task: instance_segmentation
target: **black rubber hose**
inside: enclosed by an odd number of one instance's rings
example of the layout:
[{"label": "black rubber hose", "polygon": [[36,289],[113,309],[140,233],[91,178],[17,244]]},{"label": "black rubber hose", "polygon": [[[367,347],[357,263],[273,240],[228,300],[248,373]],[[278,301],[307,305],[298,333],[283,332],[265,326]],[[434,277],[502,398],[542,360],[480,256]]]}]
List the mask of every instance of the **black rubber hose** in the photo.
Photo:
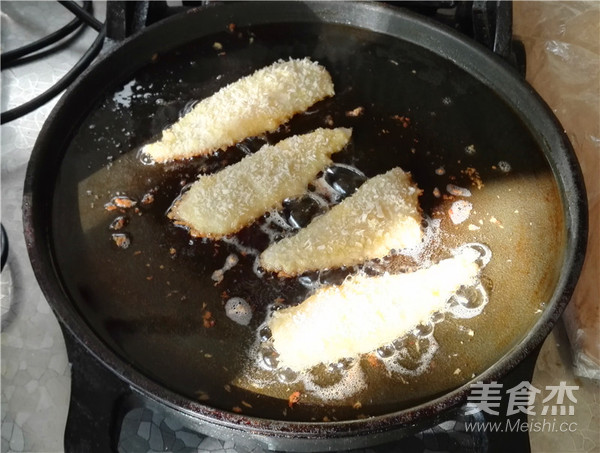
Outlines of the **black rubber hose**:
[{"label": "black rubber hose", "polygon": [[[0,55],[0,65],[2,70],[12,67],[18,59],[50,46],[71,34],[83,24],[82,18],[77,17],[66,25],[54,32],[34,42],[13,50],[5,52]],[[91,11],[91,1],[84,1],[83,7],[87,12]]]},{"label": "black rubber hose", "polygon": [[97,31],[101,31],[104,24],[97,20],[94,16],[84,9],[82,8],[73,1],[65,1],[59,0],[59,3],[69,10],[79,18],[85,22],[91,27]]},{"label": "black rubber hose", "polygon": [[1,255],[0,258],[0,271],[4,269],[8,257],[9,245],[8,238],[5,230],[2,224],[0,224],[1,233],[0,240]]},{"label": "black rubber hose", "polygon": [[38,108],[56,96],[69,86],[89,65],[98,54],[103,45],[106,32],[105,27],[102,27],[99,34],[92,45],[70,71],[54,85],[46,91],[33,99],[19,106],[5,112],[0,115],[0,124],[4,124],[27,114]]}]

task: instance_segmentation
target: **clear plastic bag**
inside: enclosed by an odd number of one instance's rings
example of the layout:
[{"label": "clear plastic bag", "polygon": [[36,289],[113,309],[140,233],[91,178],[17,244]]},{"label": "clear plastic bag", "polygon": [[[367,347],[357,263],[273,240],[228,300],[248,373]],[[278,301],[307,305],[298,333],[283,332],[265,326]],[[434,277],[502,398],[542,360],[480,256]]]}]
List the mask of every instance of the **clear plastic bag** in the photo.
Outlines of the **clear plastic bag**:
[{"label": "clear plastic bag", "polygon": [[600,159],[600,2],[526,2],[516,1],[514,5],[514,33],[525,45],[527,56],[527,79],[551,107],[561,122],[573,144],[583,171],[588,194],[590,225],[587,257],[576,291],[563,317],[573,352],[575,374],[584,377],[600,379]]}]

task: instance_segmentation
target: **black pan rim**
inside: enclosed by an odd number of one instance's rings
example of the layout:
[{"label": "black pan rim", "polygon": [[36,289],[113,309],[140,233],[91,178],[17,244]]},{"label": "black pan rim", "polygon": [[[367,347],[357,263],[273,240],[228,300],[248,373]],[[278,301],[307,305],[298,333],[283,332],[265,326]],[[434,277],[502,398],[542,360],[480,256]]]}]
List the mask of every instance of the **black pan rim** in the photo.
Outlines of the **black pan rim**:
[{"label": "black pan rim", "polygon": [[[554,114],[537,93],[505,62],[482,46],[435,22],[412,13],[373,3],[345,3],[331,2],[301,3],[269,2],[269,9],[281,15],[289,15],[289,21],[306,21],[306,15],[290,14],[290,8],[308,8],[318,19],[383,33],[423,46],[448,59],[493,89],[522,116],[537,140],[544,145],[544,150],[560,187],[563,200],[567,239],[563,268],[554,296],[530,333],[512,352],[499,359],[497,363],[476,379],[487,382],[497,380],[542,342],[562,313],[575,287],[583,262],[587,239],[587,204],[582,176],[572,146]],[[36,185],[40,172],[47,171],[45,153],[58,146],[54,138],[64,125],[64,113],[77,105],[76,97],[85,91],[90,81],[103,65],[111,65],[113,60],[137,48],[147,35],[156,35],[183,21],[201,20],[206,10],[224,19],[235,13],[249,21],[258,14],[242,14],[259,7],[242,2],[191,10],[156,24],[114,48],[92,67],[88,69],[60,100],[45,124],[33,150],[26,174],[23,201],[23,220],[26,243],[33,269],[43,292],[62,324],[68,328],[90,353],[132,386],[152,398],[196,418],[239,431],[250,430],[261,435],[280,436],[293,435],[300,438],[337,437],[387,431],[398,425],[412,423],[458,405],[465,401],[471,381],[439,398],[412,408],[367,419],[336,422],[295,422],[261,419],[214,409],[182,396],[147,378],[108,348],[74,310],[68,306],[67,294],[56,274],[47,272],[55,269],[49,241],[49,225],[45,224],[41,210],[50,208],[39,207]],[[181,44],[169,42],[171,48]],[[130,73],[138,68],[127,68]],[[242,19],[237,25],[245,26]]]}]

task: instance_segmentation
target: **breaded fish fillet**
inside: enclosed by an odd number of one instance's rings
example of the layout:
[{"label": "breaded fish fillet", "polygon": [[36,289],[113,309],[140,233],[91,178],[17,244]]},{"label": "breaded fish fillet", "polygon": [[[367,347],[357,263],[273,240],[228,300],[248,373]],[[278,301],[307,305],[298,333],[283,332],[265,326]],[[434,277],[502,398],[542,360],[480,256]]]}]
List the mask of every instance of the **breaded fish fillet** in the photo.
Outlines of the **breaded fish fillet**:
[{"label": "breaded fish fillet", "polygon": [[479,255],[474,249],[466,249],[455,257],[443,260],[431,267],[410,273],[375,277],[360,275],[352,277],[341,285],[322,288],[299,305],[274,312],[268,324],[272,333],[273,345],[279,356],[280,365],[298,371],[310,368],[320,363],[333,363],[345,358],[351,358],[363,353],[371,352],[411,331],[417,325],[428,321],[433,313],[443,309],[447,301],[461,286],[474,283],[480,269],[475,262]]},{"label": "breaded fish fillet", "polygon": [[422,240],[421,217],[418,205],[418,197],[421,191],[412,182],[409,174],[396,167],[385,174],[374,177],[367,181],[352,195],[323,215],[314,219],[310,224],[295,235],[284,239],[268,247],[260,256],[260,264],[264,269],[286,275],[297,275],[307,271],[334,267],[349,266],[389,254],[391,249],[400,249],[416,245]]},{"label": "breaded fish fillet", "polygon": [[286,61],[280,60],[245,77],[223,88],[213,95],[201,101],[191,111],[170,127],[163,131],[161,140],[144,146],[143,153],[156,162],[162,162],[193,157],[197,155],[208,154],[220,149],[224,149],[246,138],[274,130],[297,113],[302,112],[318,101],[334,95],[334,87],[330,76],[326,69],[317,63],[305,58]]},{"label": "breaded fish fillet", "polygon": [[175,202],[168,215],[178,223],[189,227],[192,235],[216,238],[234,233],[250,223],[271,209],[280,207],[284,199],[301,195],[307,190],[307,186],[316,176],[321,171],[332,163],[330,156],[344,148],[351,136],[351,129],[339,128],[335,129],[319,129],[307,134],[290,137],[274,145],[265,145],[257,152],[226,168],[215,174],[203,175]]}]

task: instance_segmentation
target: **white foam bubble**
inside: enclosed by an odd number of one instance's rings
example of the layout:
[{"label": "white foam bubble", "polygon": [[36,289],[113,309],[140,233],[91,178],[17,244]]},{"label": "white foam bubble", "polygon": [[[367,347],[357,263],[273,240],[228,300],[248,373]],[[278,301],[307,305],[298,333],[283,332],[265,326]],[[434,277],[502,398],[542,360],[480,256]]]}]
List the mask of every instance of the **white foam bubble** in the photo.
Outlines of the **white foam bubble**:
[{"label": "white foam bubble", "polygon": [[337,167],[346,169],[353,172],[366,179],[367,179],[367,176],[360,170],[356,167],[348,164],[340,163],[336,163],[329,168],[332,168]]},{"label": "white foam bubble", "polygon": [[489,297],[486,290],[480,282],[479,284],[473,287],[465,288],[460,292],[457,293],[452,299],[447,310],[451,314],[456,318],[463,319],[467,319],[472,318],[482,313],[483,310],[489,301]]},{"label": "white foam bubble", "polygon": [[340,379],[335,383],[330,385],[324,386],[317,384],[309,372],[304,372],[299,375],[299,380],[303,383],[306,390],[322,400],[340,400],[348,398],[362,391],[367,385],[364,372],[358,360],[352,366],[340,373]]},{"label": "white foam bubble", "polygon": [[472,203],[464,200],[458,200],[453,202],[449,211],[449,215],[454,225],[462,223],[468,219],[473,208]]},{"label": "white foam bubble", "polygon": [[124,85],[122,89],[114,94],[113,100],[119,105],[127,108],[131,106],[131,99],[132,101],[134,91],[133,90],[134,86],[136,86],[136,81],[135,79]]},{"label": "white foam bubble", "polygon": [[485,268],[490,261],[492,257],[492,252],[490,248],[484,244],[476,242],[464,244],[457,248],[453,251],[453,255],[457,255],[459,254],[468,252],[468,249],[473,250],[480,256],[474,259],[480,268],[481,269]]},{"label": "white foam bubble", "polygon": [[433,334],[427,338],[425,348],[419,350],[419,357],[416,359],[415,368],[408,368],[401,363],[401,360],[410,358],[412,362],[415,358],[410,356],[406,347],[396,351],[398,352],[390,357],[382,360],[383,363],[387,371],[391,374],[397,374],[409,376],[418,376],[428,369],[436,352],[440,348]]},{"label": "white foam bubble", "polygon": [[235,266],[239,261],[238,256],[234,254],[230,254],[226,259],[224,264],[221,268],[214,271],[211,277],[213,281],[220,282],[223,280],[224,274],[226,272]]},{"label": "white foam bubble", "polygon": [[227,316],[233,321],[239,324],[244,325],[248,325],[252,317],[252,310],[250,305],[243,299],[239,297],[233,297],[228,300],[225,305],[225,311]]},{"label": "white foam bubble", "polygon": [[422,267],[427,267],[433,264],[431,256],[432,252],[433,251],[441,248],[441,231],[440,227],[441,223],[441,219],[434,219],[424,216],[424,226],[422,242],[411,247],[399,250],[395,253],[413,258]]},{"label": "white foam bubble", "polygon": [[498,164],[498,168],[504,173],[509,173],[512,169],[511,164],[505,161],[499,161]]},{"label": "white foam bubble", "polygon": [[201,101],[198,100],[189,100],[181,110],[179,113],[179,117],[181,118],[191,112],[196,105]]},{"label": "white foam bubble", "polygon": [[220,240],[234,247],[241,253],[246,255],[250,255],[254,256],[259,254],[258,250],[252,247],[244,245],[239,241],[237,237],[233,236],[229,237],[225,237]]}]

